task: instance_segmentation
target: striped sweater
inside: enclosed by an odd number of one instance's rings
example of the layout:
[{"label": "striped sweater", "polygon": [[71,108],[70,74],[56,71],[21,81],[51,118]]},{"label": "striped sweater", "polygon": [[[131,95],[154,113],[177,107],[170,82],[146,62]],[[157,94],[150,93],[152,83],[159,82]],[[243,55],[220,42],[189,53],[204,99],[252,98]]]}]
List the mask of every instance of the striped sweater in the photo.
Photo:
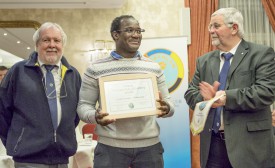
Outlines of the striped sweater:
[{"label": "striped sweater", "polygon": [[[132,58],[126,58],[116,59],[110,56],[92,63],[91,63],[85,72],[80,92],[80,98],[78,106],[78,114],[81,120],[88,123],[96,123],[95,118],[95,112],[97,108],[97,102],[100,109],[101,107],[98,80],[101,77],[110,75],[125,74],[154,74],[157,78],[158,89],[161,93],[163,99],[170,105],[170,112],[163,118],[172,116],[174,112],[174,106],[170,99],[170,96],[165,82],[165,78],[163,72],[158,64],[143,56],[139,56]],[[106,126],[97,125],[96,132],[99,136],[99,142],[111,146],[123,148],[134,148],[151,146],[159,142],[159,137],[160,129],[155,116],[144,116],[146,117],[141,117],[122,119],[118,119],[113,123]]]}]

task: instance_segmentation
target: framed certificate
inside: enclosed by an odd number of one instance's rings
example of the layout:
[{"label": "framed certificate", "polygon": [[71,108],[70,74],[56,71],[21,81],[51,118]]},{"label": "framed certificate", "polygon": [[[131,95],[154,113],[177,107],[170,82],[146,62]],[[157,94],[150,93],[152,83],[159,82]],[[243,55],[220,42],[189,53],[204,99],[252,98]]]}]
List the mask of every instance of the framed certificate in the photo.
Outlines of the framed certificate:
[{"label": "framed certificate", "polygon": [[106,112],[110,114],[105,118],[112,119],[116,119],[125,118],[136,117],[159,114],[161,111],[156,108],[160,105],[155,99],[159,99],[159,95],[157,85],[156,77],[152,74],[120,74],[118,75],[113,75],[99,78],[100,97],[102,109],[103,112]]}]

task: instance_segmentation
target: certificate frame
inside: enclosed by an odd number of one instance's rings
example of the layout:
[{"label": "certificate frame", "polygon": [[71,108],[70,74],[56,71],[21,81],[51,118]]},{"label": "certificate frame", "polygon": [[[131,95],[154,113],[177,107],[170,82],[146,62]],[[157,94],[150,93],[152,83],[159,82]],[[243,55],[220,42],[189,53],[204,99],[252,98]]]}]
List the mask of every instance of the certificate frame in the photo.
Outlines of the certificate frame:
[{"label": "certificate frame", "polygon": [[[101,77],[99,79],[100,98],[102,111],[110,114],[103,118],[110,119],[119,119],[126,118],[147,116],[160,114],[161,111],[156,108],[161,105],[155,100],[160,98],[159,97],[158,89],[157,85],[156,76],[152,74],[120,74],[116,75],[113,75]],[[139,96],[136,95],[139,94]]]}]

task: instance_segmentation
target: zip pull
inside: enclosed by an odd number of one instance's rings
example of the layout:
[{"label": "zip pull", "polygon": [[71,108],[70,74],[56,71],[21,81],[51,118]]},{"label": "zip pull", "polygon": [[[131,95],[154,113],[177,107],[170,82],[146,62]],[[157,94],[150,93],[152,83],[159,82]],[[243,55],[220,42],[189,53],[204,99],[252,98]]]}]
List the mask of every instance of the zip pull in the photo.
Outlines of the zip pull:
[{"label": "zip pull", "polygon": [[56,130],[54,130],[54,142],[57,142],[57,136],[56,138],[57,133],[56,135]]}]

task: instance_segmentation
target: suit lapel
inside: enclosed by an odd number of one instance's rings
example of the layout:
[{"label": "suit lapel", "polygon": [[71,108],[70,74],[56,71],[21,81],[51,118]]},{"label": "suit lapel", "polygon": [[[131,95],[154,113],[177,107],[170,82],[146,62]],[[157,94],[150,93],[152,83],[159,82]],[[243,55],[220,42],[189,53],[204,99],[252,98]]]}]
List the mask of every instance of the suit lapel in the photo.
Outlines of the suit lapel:
[{"label": "suit lapel", "polygon": [[213,80],[213,82],[216,81],[220,80],[219,79],[219,74],[220,64],[220,60],[219,51],[217,50],[214,54],[214,55],[211,59],[210,61],[211,69],[212,76]]},{"label": "suit lapel", "polygon": [[226,89],[227,89],[233,74],[236,69],[242,61],[246,54],[247,54],[248,50],[248,46],[244,40],[243,40],[238,47],[231,63],[231,64],[228,74],[226,85]]}]

